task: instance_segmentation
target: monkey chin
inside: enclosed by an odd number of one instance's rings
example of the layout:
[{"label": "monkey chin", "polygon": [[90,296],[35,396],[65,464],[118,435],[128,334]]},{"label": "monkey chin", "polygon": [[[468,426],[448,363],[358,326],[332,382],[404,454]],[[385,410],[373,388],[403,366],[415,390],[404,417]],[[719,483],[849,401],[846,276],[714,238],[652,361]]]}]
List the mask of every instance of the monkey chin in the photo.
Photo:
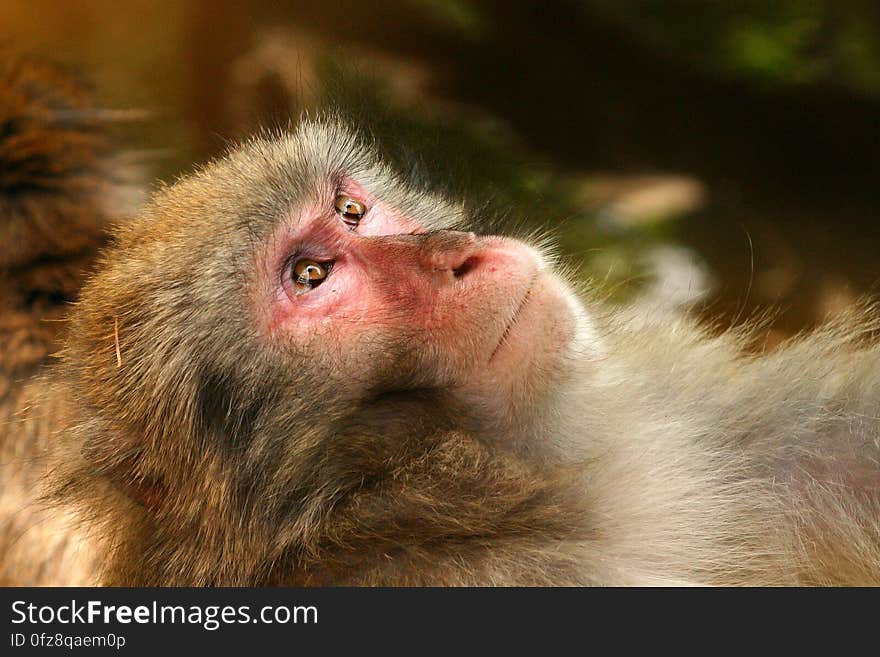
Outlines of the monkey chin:
[{"label": "monkey chin", "polygon": [[543,265],[538,267],[529,287],[491,355],[481,377],[483,386],[492,392],[502,424],[519,424],[522,418],[535,418],[537,409],[554,407],[553,401],[560,391],[560,382],[573,378],[588,354],[596,352],[595,331],[582,303],[565,281]]}]

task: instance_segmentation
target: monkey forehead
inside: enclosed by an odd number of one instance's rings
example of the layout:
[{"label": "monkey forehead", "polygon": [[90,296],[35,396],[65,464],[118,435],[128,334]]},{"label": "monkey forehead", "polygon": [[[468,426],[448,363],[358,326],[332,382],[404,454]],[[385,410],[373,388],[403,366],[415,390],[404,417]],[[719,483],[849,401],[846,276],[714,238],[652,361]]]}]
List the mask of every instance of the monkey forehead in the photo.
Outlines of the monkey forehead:
[{"label": "monkey forehead", "polygon": [[351,126],[331,115],[303,119],[293,131],[264,136],[250,142],[236,154],[245,163],[245,176],[250,163],[261,160],[272,163],[274,170],[267,181],[277,193],[271,215],[259,215],[255,220],[266,219],[271,223],[287,212],[292,214],[307,206],[332,201],[333,192],[360,188],[366,195],[429,229],[464,227],[468,220],[463,204],[414,185],[380,158],[377,147]]},{"label": "monkey forehead", "polygon": [[373,197],[414,219],[429,229],[463,225],[465,215],[462,204],[446,200],[439,196],[413,187],[381,160],[375,147],[349,126],[330,116],[303,119],[294,130],[261,134],[230,150],[226,155],[203,166],[190,175],[157,192],[146,212],[151,216],[149,232],[156,233],[155,221],[168,221],[166,234],[174,233],[175,223],[195,224],[182,227],[202,235],[223,235],[225,231],[246,231],[249,238],[271,236],[273,227],[282,219],[300,215],[299,210],[320,203],[332,202],[333,190],[339,190],[345,182],[353,180]]}]

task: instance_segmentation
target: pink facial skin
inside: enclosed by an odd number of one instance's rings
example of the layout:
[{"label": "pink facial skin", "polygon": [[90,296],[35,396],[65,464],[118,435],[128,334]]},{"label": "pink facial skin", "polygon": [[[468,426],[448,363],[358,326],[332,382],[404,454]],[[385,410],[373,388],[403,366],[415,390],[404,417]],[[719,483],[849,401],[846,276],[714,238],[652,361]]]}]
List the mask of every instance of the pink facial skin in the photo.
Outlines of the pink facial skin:
[{"label": "pink facial skin", "polygon": [[[427,232],[420,223],[383,204],[354,182],[349,180],[338,190],[328,190],[327,197],[307,206],[280,228],[269,252],[258,258],[258,269],[269,297],[258,301],[267,334],[272,338],[338,354],[337,367],[351,367],[351,376],[363,375],[364,362],[383,358],[383,353],[349,358],[352,345],[388,344],[396,338],[415,344],[435,385],[490,390],[506,398],[533,366],[541,366],[548,345],[569,340],[563,333],[548,342],[545,332],[570,312],[554,277],[543,270],[539,255],[527,245],[507,238],[452,231]],[[310,291],[298,294],[289,273],[294,262],[301,257],[331,266],[328,277]],[[355,230],[346,225],[334,210],[334,198],[338,192],[363,202],[369,210]],[[370,334],[381,336],[382,340],[364,340]]]}]

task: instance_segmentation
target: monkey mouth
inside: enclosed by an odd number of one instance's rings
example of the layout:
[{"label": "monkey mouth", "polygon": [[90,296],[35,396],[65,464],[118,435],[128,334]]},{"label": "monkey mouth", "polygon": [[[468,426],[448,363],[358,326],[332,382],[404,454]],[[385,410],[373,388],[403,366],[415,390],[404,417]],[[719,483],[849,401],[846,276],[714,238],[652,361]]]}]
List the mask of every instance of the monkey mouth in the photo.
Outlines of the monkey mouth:
[{"label": "monkey mouth", "polygon": [[508,322],[498,342],[489,357],[488,362],[491,363],[497,353],[506,342],[512,330],[516,324],[523,310],[531,298],[533,290],[538,274],[536,271],[530,280],[525,292]]}]

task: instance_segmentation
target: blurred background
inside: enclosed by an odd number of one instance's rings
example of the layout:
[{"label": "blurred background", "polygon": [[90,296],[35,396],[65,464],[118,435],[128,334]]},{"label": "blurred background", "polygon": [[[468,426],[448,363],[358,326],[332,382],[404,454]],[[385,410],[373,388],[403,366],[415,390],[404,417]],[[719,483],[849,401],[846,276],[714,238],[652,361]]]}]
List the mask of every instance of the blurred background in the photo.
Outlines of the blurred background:
[{"label": "blurred background", "polygon": [[521,228],[552,227],[568,261],[615,299],[627,300],[652,292],[684,298],[708,289],[698,307],[703,316],[723,327],[770,313],[759,347],[769,346],[880,289],[880,4],[873,0],[740,0],[726,3],[697,0],[574,0],[549,2],[506,0],[295,0],[247,3],[230,0],[1,0],[0,41],[18,50],[49,58],[81,73],[106,107],[147,111],[144,116],[121,127],[125,142],[151,178],[171,180],[263,125],[285,125],[302,110],[338,102],[375,135],[396,163],[427,184],[447,186]]}]

